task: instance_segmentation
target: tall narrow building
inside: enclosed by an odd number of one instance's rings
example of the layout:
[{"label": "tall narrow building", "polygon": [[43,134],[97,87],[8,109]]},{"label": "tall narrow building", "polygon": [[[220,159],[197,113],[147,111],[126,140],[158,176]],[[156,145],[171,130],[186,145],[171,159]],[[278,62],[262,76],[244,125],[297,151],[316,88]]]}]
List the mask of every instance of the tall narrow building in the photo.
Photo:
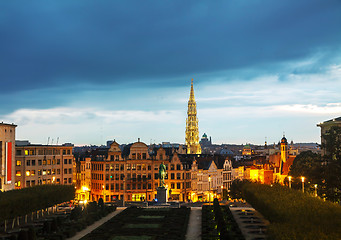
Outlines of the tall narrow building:
[{"label": "tall narrow building", "polygon": [[188,103],[188,107],[186,123],[186,138],[185,138],[187,149],[187,154],[201,154],[201,147],[199,143],[199,138],[198,121],[197,116],[196,103],[194,95],[193,83],[193,79],[192,78],[191,84],[190,97]]}]

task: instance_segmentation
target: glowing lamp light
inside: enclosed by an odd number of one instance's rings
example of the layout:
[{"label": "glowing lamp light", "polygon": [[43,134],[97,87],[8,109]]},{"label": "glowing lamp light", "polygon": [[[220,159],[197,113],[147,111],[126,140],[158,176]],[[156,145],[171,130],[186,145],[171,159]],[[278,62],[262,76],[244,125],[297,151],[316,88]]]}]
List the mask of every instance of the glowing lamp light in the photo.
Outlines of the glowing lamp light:
[{"label": "glowing lamp light", "polygon": [[83,192],[88,191],[89,191],[89,188],[85,186],[82,186],[82,190]]},{"label": "glowing lamp light", "polygon": [[305,177],[301,177],[302,182],[306,181],[305,180]]}]

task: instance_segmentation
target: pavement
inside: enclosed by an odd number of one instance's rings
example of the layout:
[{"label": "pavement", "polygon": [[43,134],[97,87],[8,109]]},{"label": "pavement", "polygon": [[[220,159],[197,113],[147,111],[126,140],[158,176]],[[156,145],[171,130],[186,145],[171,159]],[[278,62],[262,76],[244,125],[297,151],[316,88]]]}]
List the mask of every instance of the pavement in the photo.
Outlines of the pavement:
[{"label": "pavement", "polygon": [[191,210],[189,219],[188,228],[187,226],[186,240],[200,240],[201,238],[201,232],[202,207],[191,207]]},{"label": "pavement", "polygon": [[250,240],[257,239],[261,240],[263,239],[267,239],[267,237],[266,230],[269,224],[269,221],[268,221],[257,211],[250,205],[246,203],[247,204],[243,204],[239,203],[239,204],[234,203],[229,205],[229,207],[235,220],[239,226],[240,229],[245,239],[246,240]]},{"label": "pavement", "polygon": [[113,212],[109,214],[105,217],[95,222],[94,223],[83,230],[79,232],[75,233],[77,234],[71,238],[67,238],[67,240],[78,240],[85,236],[103,224],[121,212],[125,209],[127,208],[125,207],[117,207],[116,211]]}]

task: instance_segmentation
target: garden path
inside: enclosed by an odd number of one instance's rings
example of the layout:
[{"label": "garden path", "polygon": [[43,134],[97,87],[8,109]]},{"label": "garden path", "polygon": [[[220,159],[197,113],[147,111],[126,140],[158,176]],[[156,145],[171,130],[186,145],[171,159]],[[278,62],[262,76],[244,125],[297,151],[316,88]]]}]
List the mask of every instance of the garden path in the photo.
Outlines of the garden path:
[{"label": "garden path", "polygon": [[200,240],[201,238],[201,225],[202,211],[202,207],[191,207],[191,210],[189,219],[188,228],[187,226],[186,240]]},{"label": "garden path", "polygon": [[78,240],[80,239],[94,230],[121,212],[125,209],[127,208],[125,207],[117,207],[116,211],[113,212],[109,214],[105,217],[97,221],[83,230],[79,232],[77,232],[75,236],[71,238],[66,239],[69,240]]}]

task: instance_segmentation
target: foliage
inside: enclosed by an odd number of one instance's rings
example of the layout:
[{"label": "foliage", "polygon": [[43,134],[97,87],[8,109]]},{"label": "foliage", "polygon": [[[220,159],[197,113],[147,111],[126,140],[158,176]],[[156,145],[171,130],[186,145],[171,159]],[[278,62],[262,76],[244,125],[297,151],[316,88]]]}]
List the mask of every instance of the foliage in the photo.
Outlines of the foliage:
[{"label": "foliage", "polygon": [[70,185],[40,185],[32,187],[15,190],[7,191],[1,194],[0,195],[0,221],[25,215],[33,212],[38,210],[45,209],[54,205],[74,199],[75,191],[74,187]]},{"label": "foliage", "polygon": [[307,239],[311,240],[318,239],[341,239],[341,208],[339,205],[310,196],[301,192],[278,185],[271,186],[254,183],[245,183],[241,185],[243,196],[249,203],[270,221],[269,232],[271,238],[280,240],[289,239],[293,240],[298,239],[302,240]]},{"label": "foliage", "polygon": [[297,155],[290,169],[289,175],[298,178],[302,176],[306,177],[306,182],[311,182],[316,184],[320,184],[321,182],[321,176],[322,168],[321,155],[316,153],[314,153],[311,151],[304,151]]},{"label": "foliage", "polygon": [[341,201],[341,141],[341,127],[333,126],[322,136],[324,140],[322,146],[322,148],[326,151],[326,155],[323,156],[323,162],[324,160],[322,177],[323,181],[323,193],[326,198],[332,201],[339,202]]}]

